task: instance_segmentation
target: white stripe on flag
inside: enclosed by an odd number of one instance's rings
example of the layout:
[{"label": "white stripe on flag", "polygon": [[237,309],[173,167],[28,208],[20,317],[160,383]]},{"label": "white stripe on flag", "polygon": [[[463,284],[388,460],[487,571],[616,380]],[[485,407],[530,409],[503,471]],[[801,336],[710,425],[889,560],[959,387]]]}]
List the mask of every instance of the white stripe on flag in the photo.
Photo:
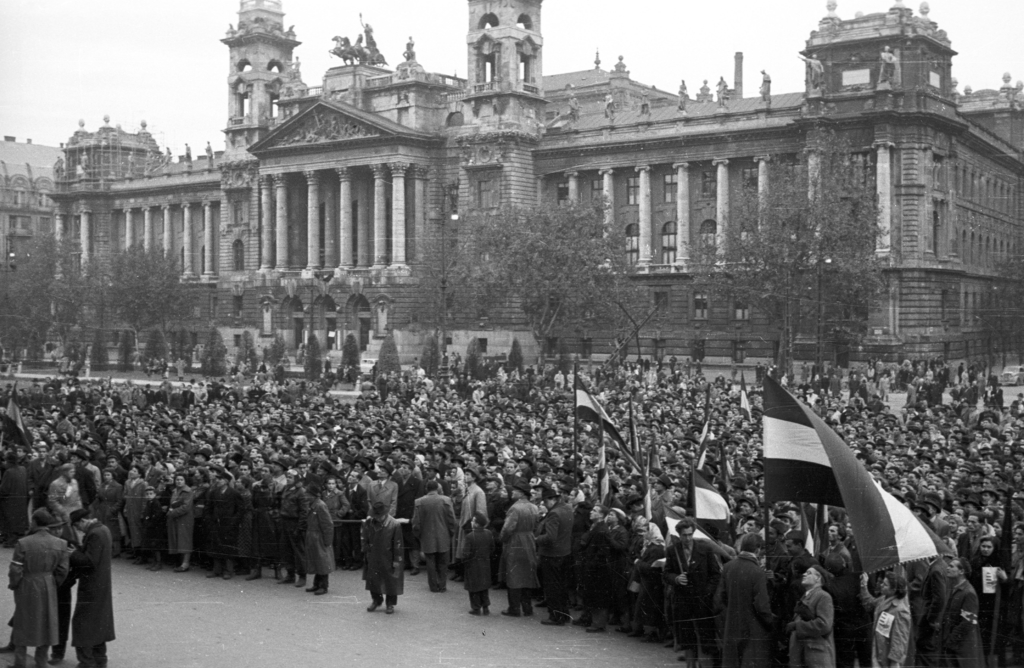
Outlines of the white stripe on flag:
[{"label": "white stripe on flag", "polygon": [[764,435],[764,459],[780,459],[802,461],[832,468],[827,454],[816,431],[811,427],[765,415],[763,419]]},{"label": "white stripe on flag", "polygon": [[695,485],[695,514],[696,518],[706,520],[730,520],[730,511],[726,502],[720,494]]},{"label": "white stripe on flag", "polygon": [[900,563],[927,558],[935,555],[935,545],[932,539],[912,511],[883,489],[876,481],[875,485],[880,492],[893,525],[899,556]]}]

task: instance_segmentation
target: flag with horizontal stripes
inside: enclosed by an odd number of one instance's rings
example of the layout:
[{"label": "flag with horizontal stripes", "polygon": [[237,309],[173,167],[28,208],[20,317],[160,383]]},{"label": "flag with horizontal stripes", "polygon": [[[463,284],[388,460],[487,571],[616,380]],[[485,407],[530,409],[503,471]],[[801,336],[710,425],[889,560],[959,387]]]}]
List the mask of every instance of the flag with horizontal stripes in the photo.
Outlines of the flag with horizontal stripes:
[{"label": "flag with horizontal stripes", "polygon": [[603,408],[583,386],[577,379],[575,412],[579,419],[597,422],[601,427],[603,432],[609,435],[621,452],[626,452],[626,444],[620,433]]},{"label": "flag with horizontal stripes", "polygon": [[7,431],[12,432],[8,436],[21,440],[27,448],[32,449],[32,437],[25,425],[21,413],[20,408],[17,402],[17,383],[15,383],[10,396],[7,407],[7,416],[9,423],[4,427],[8,427]]},{"label": "flag with horizontal stripes", "polygon": [[799,402],[773,379],[766,378],[764,384],[763,440],[764,444],[764,492],[766,503],[788,501],[844,507],[853,528],[864,570],[870,573],[888,568],[896,564],[928,558],[949,552],[949,548],[905,506],[881,488],[840,437],[808,408]]},{"label": "flag with horizontal stripes", "polygon": [[740,408],[743,415],[748,421],[751,417],[751,409],[745,381],[745,375],[741,371],[740,396]]},{"label": "flag with horizontal stripes", "polygon": [[597,473],[598,479],[598,488],[600,503],[606,503],[610,493],[610,482],[608,474],[606,451],[604,441],[604,432],[599,430],[598,465]]}]

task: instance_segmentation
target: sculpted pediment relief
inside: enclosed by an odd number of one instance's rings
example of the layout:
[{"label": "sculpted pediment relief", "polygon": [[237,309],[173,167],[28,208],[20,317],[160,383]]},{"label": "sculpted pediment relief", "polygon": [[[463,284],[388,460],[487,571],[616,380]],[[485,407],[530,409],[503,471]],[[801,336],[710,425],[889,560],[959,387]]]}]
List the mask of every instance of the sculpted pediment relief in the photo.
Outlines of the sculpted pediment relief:
[{"label": "sculpted pediment relief", "polygon": [[319,108],[296,119],[283,128],[279,136],[272,141],[271,146],[311,145],[321,143],[380,136],[380,130],[360,121],[326,109]]}]

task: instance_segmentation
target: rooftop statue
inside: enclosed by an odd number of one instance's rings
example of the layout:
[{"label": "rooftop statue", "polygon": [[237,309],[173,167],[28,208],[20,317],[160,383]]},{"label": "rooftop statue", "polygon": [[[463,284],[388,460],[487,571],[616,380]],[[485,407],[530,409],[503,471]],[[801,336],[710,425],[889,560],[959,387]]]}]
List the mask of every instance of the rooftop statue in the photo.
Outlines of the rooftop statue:
[{"label": "rooftop statue", "polygon": [[415,47],[415,43],[411,35],[406,45],[406,49],[403,56],[407,62],[414,62],[416,59]]},{"label": "rooftop statue", "polygon": [[880,54],[880,69],[878,83],[896,83],[895,79],[898,60],[895,54],[893,54],[889,46],[885,46],[883,50]]},{"label": "rooftop statue", "polygon": [[804,60],[807,65],[808,75],[808,82],[812,91],[822,92],[824,84],[824,67],[821,61],[813,56],[805,57],[798,54],[798,58]]}]

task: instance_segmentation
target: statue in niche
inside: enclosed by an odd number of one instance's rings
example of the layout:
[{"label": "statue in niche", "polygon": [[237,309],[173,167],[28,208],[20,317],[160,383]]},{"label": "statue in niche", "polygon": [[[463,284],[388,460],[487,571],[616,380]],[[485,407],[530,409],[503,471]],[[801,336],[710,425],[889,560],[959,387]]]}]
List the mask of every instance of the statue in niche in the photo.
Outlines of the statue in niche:
[{"label": "statue in niche", "polygon": [[824,76],[824,67],[821,61],[813,56],[804,57],[798,53],[798,57],[806,63],[808,74],[807,73],[808,81],[811,91],[818,92],[823,92]]},{"label": "statue in niche", "polygon": [[688,91],[685,80],[681,80],[680,86],[678,92],[678,109],[685,114],[688,101]]},{"label": "statue in niche", "polygon": [[885,46],[883,50],[880,54],[880,70],[878,80],[879,84],[884,83],[895,83],[897,65],[898,59],[889,46]]},{"label": "statue in niche", "polygon": [[605,117],[610,119],[614,119],[615,111],[615,104],[614,99],[611,93],[608,93],[605,98],[604,105],[604,113]]}]

